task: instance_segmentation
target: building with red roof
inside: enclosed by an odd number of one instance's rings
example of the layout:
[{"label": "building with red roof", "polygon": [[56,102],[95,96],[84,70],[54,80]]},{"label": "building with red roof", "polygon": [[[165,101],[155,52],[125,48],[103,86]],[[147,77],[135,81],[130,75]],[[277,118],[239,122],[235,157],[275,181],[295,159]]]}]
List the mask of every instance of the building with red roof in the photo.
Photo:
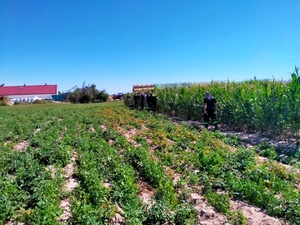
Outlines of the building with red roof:
[{"label": "building with red roof", "polygon": [[57,85],[50,85],[46,84],[42,85],[26,85],[26,84],[19,86],[6,86],[3,84],[4,85],[0,85],[0,96],[5,96],[9,98],[13,101],[26,101],[30,102],[35,100],[38,99],[52,99],[52,95],[57,95],[58,91],[57,90]]}]

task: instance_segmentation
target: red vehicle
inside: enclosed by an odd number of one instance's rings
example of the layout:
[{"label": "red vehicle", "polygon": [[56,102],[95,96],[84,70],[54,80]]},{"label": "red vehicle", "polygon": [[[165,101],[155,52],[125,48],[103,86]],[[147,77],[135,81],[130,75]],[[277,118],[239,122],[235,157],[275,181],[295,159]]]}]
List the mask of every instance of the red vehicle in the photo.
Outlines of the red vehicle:
[{"label": "red vehicle", "polygon": [[122,100],[124,98],[124,94],[122,93],[117,93],[119,94],[114,94],[112,97],[113,100]]}]

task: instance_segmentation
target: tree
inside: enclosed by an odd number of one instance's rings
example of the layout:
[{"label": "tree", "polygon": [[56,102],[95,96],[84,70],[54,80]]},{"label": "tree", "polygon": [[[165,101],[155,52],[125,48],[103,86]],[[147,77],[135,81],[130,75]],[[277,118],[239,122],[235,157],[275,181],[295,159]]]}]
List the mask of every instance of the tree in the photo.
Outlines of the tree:
[{"label": "tree", "polygon": [[95,84],[89,85],[85,85],[85,81],[82,86],[82,88],[77,88],[72,92],[69,95],[69,101],[73,103],[87,103],[102,102],[106,102],[108,99],[109,95],[103,90],[100,91],[96,89],[96,85]]},{"label": "tree", "polygon": [[101,90],[103,91],[100,91],[97,95],[96,99],[100,102],[106,102],[107,101],[109,97],[108,93],[105,92],[105,90]]}]

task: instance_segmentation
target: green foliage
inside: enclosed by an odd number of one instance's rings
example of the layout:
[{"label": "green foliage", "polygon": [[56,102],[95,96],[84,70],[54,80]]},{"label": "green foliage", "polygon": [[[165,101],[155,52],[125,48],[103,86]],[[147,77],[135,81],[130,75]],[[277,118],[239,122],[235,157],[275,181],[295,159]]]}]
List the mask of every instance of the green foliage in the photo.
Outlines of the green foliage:
[{"label": "green foliage", "polygon": [[232,225],[247,225],[247,219],[242,213],[239,209],[237,212],[230,215],[230,221]]},{"label": "green foliage", "polygon": [[17,210],[24,207],[26,201],[29,197],[26,192],[21,189],[20,191],[20,189],[15,181],[15,179],[7,177],[2,175],[0,179],[0,221],[6,221],[10,218],[16,217],[17,215]]},{"label": "green foliage", "polygon": [[106,102],[108,99],[109,95],[103,90],[100,91],[96,89],[96,85],[94,84],[85,86],[85,84],[84,82],[82,88],[76,88],[73,92],[69,93],[69,101],[73,103],[83,103],[102,102]]},{"label": "green foliage", "polygon": [[216,193],[211,190],[208,190],[205,194],[205,196],[210,204],[215,207],[216,210],[224,214],[228,214],[229,212],[229,210],[230,204],[228,195],[221,193]]},{"label": "green foliage", "polygon": [[[119,103],[107,104],[84,105],[64,104],[27,105],[15,107],[1,107],[0,112],[1,121],[0,128],[0,221],[4,223],[11,221],[29,224],[57,224],[62,213],[60,202],[67,197],[70,201],[72,217],[65,223],[72,224],[111,224],[117,216],[122,218],[124,224],[197,224],[198,212],[195,208],[195,204],[191,199],[191,193],[202,193],[213,207],[227,217],[226,221],[235,224],[246,224],[246,220],[240,211],[232,212],[229,207],[229,199],[245,201],[263,210],[269,215],[284,219],[291,224],[297,224],[300,219],[299,212],[299,175],[290,171],[273,160],[258,163],[256,151],[241,147],[238,138],[204,130],[200,132],[191,127],[173,123],[164,116],[151,113],[130,110]],[[78,180],[78,187],[72,191],[65,190],[63,186],[70,178]],[[74,173],[71,177],[66,178],[65,168],[69,163],[73,163]],[[261,143],[259,151],[272,157],[270,147]],[[140,196],[148,192],[150,199],[146,204]],[[25,146],[21,149],[16,149],[20,144]],[[181,96],[188,90],[182,89]],[[294,159],[299,156],[295,152]]]},{"label": "green foliage", "polygon": [[35,104],[46,104],[51,103],[51,101],[45,100],[36,100],[32,103]]},{"label": "green foliage", "polygon": [[230,128],[242,131],[248,131],[257,132],[274,137],[280,136],[284,136],[288,137],[293,136],[299,138],[300,134],[300,79],[299,70],[296,66],[294,71],[291,75],[292,80],[288,82],[271,80],[257,80],[255,79],[242,82],[212,82],[208,84],[196,84],[187,86],[185,85],[175,85],[167,87],[160,87],[155,90],[159,100],[158,102],[160,111],[165,113],[183,118],[194,119],[199,121],[203,121],[203,100],[205,91],[211,92],[216,98],[218,102],[217,112],[218,122],[225,124]]},{"label": "green foliage", "polygon": [[232,146],[236,147],[240,146],[242,141],[240,136],[236,135],[230,135],[232,134],[227,135],[223,134],[220,132],[214,132],[215,136],[223,140],[223,142]]},{"label": "green foliage", "polygon": [[190,225],[194,224],[196,225],[197,223],[196,217],[197,213],[197,210],[191,205],[184,202],[177,206],[177,212],[174,219],[176,225],[188,224]]},{"label": "green foliage", "polygon": [[6,102],[2,101],[0,101],[0,106],[7,106],[8,104]]},{"label": "green foliage", "polygon": [[141,176],[148,182],[155,187],[157,187],[162,179],[164,175],[164,174],[161,168],[149,157],[148,153],[145,149],[141,148],[135,148],[127,152],[127,158],[130,163],[131,164],[139,171],[140,175]]},{"label": "green foliage", "polygon": [[158,225],[167,223],[171,221],[174,221],[175,215],[176,214],[172,211],[170,209],[163,201],[157,201],[149,210],[147,213],[147,218],[143,224],[149,224]]},{"label": "green foliage", "polygon": [[29,105],[32,103],[25,101],[21,101],[17,102],[14,102],[14,105]]},{"label": "green foliage", "polygon": [[263,142],[256,146],[257,151],[260,156],[262,156],[266,157],[270,159],[276,159],[277,155],[276,148],[277,147],[269,145],[264,142]]}]

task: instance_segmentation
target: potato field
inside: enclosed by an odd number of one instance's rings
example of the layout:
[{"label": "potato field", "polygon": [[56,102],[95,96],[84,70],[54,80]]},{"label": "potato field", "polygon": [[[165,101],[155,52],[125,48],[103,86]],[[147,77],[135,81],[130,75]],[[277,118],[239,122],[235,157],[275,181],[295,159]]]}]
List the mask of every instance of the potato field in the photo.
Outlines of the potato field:
[{"label": "potato field", "polygon": [[[190,224],[262,224],[266,220],[273,224],[300,224],[300,173],[297,167],[300,155],[295,154],[290,161],[292,165],[279,163],[273,155],[277,153],[271,146],[264,148],[264,156],[258,148],[244,148],[236,136],[202,130],[183,124],[174,123],[166,114],[131,109],[123,105],[122,101],[97,104],[67,104],[23,105],[0,107],[0,224],[39,224],[72,224],[76,225],[113,224]],[[190,89],[182,88],[173,96],[170,89],[157,90],[161,112],[167,112],[196,119],[201,115],[202,98],[204,89],[198,89],[199,98],[182,99]],[[225,101],[235,104],[243,104],[244,109],[239,107],[234,110],[262,110],[255,98],[262,98],[250,84],[248,91],[243,91],[237,86],[233,88],[240,98],[236,101],[223,97],[223,88],[209,90],[219,90],[216,94],[219,99],[222,112],[221,118],[225,123],[233,109],[226,105]],[[282,115],[282,122],[273,124],[268,119],[265,132],[275,135],[287,134],[297,138],[298,124],[288,125],[286,120],[299,119],[296,114]],[[266,118],[240,116],[227,122],[230,126],[261,131],[258,122]],[[244,209],[252,208],[264,218],[257,223]],[[179,101],[186,104],[191,101],[199,110],[189,109],[188,105],[180,107],[174,107]],[[282,84],[263,95],[271,95],[283,91]],[[274,104],[275,98],[268,106],[272,113],[273,107],[283,109],[281,103]],[[246,101],[244,95],[254,93],[251,102]],[[168,109],[166,97],[174,98],[173,103],[170,99]]]}]

